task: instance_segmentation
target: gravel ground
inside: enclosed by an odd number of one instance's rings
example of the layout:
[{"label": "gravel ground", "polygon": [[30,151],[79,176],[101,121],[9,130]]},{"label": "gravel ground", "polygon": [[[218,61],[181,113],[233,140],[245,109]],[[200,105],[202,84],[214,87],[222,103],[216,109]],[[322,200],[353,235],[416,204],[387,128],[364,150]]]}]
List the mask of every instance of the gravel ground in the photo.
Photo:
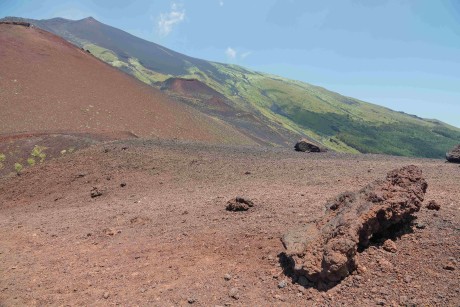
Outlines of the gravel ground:
[{"label": "gravel ground", "polygon": [[[406,158],[378,155],[351,155],[331,153],[306,154],[284,149],[222,146],[172,141],[134,139],[100,144],[25,170],[20,176],[8,176],[0,180],[0,305],[11,306],[38,305],[78,305],[221,306],[367,306],[378,305],[401,306],[458,306],[460,299],[460,219],[459,212],[460,186],[460,167],[440,160]],[[441,207],[440,211],[421,209],[409,232],[395,239],[392,251],[386,251],[383,246],[373,245],[358,254],[360,269],[327,292],[304,286],[284,275],[280,257],[284,250],[280,237],[289,230],[321,216],[325,202],[343,191],[357,190],[375,179],[383,178],[389,170],[410,164],[420,166],[429,185],[425,203],[434,199]],[[248,197],[255,203],[248,211],[230,212],[225,210],[227,201],[238,196]]]}]

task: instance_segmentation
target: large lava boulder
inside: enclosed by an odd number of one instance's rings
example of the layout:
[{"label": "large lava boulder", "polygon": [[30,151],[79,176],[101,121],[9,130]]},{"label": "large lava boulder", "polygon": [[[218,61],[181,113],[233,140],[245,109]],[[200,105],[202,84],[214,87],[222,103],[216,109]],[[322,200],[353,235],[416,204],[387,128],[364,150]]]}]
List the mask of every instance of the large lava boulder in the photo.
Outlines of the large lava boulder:
[{"label": "large lava boulder", "polygon": [[318,152],[325,151],[318,146],[305,139],[302,139],[296,143],[294,147],[296,151],[305,152]]},{"label": "large lava boulder", "polygon": [[286,250],[286,255],[291,258],[286,269],[299,278],[306,278],[309,282],[317,284],[327,288],[334,285],[357,269],[357,255],[358,249],[367,247],[372,237],[389,237],[396,225],[408,224],[413,218],[412,214],[420,210],[427,187],[427,183],[422,175],[422,170],[413,164],[400,169],[396,169],[388,173],[385,179],[373,182],[356,192],[347,192],[341,194],[326,204],[324,216],[317,220],[307,224],[302,228],[286,234],[281,238]]},{"label": "large lava boulder", "polygon": [[446,158],[448,162],[455,163],[460,163],[460,144],[459,144],[450,151],[446,153]]}]

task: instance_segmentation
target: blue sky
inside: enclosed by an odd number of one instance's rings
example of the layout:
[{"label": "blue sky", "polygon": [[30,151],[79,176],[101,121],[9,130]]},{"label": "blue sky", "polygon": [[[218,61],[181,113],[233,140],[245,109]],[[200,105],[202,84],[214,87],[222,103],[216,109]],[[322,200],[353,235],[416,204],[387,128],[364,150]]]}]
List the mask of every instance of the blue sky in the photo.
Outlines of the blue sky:
[{"label": "blue sky", "polygon": [[185,54],[200,58],[227,63],[232,63],[325,87],[336,92],[427,118],[437,118],[460,128],[460,0],[229,0],[195,0],[169,1],[142,0],[132,1],[119,0],[79,1],[57,0],[28,1],[14,0],[0,0],[0,17],[12,15],[39,19],[57,17],[76,19],[92,16],[100,21]]}]

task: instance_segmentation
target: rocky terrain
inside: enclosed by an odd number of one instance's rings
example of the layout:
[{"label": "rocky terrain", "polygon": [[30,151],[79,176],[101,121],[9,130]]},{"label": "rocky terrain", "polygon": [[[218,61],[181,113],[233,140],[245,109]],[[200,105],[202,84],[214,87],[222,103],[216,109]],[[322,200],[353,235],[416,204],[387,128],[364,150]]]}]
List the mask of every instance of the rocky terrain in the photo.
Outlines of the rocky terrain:
[{"label": "rocky terrain", "polygon": [[[23,170],[20,175],[12,174],[0,179],[0,230],[2,234],[0,249],[0,305],[11,306],[40,305],[261,306],[457,306],[460,299],[460,220],[458,200],[460,196],[460,170],[458,165],[438,160],[402,158],[377,155],[353,155],[332,153],[305,153],[287,149],[214,145],[189,142],[129,139],[96,144],[70,155],[65,155]],[[292,276],[281,239],[286,233],[324,218],[324,206],[345,191],[358,191],[373,181],[386,178],[388,172],[412,165],[421,171],[428,187],[419,211],[413,213],[415,219],[407,223],[404,229],[374,238],[369,244],[356,252],[357,268],[333,287],[322,289],[305,278]],[[240,203],[236,197],[252,201],[245,211],[227,211],[228,203]]]}]

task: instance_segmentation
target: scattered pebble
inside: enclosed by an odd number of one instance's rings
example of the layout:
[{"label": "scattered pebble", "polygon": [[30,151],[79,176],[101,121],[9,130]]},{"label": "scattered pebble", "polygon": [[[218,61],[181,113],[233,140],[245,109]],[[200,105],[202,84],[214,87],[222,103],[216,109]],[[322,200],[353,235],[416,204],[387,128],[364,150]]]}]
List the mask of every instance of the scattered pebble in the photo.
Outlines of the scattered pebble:
[{"label": "scattered pebble", "polygon": [[434,210],[439,211],[441,206],[434,200],[430,200],[427,205],[426,208],[430,210]]},{"label": "scattered pebble", "polygon": [[110,293],[108,292],[104,292],[103,297],[104,299],[108,299],[110,295]]},{"label": "scattered pebble", "polygon": [[397,252],[397,248],[396,244],[391,240],[389,239],[384,242],[383,247],[384,250],[392,253],[396,253]]},{"label": "scattered pebble", "polygon": [[287,285],[286,281],[284,280],[283,280],[278,283],[278,288],[279,288],[281,289],[286,287]]},{"label": "scattered pebble", "polygon": [[240,299],[239,298],[239,293],[238,288],[231,288],[228,295],[232,298],[236,300]]},{"label": "scattered pebble", "polygon": [[228,281],[233,277],[229,274],[225,274],[224,277],[225,280]]}]

